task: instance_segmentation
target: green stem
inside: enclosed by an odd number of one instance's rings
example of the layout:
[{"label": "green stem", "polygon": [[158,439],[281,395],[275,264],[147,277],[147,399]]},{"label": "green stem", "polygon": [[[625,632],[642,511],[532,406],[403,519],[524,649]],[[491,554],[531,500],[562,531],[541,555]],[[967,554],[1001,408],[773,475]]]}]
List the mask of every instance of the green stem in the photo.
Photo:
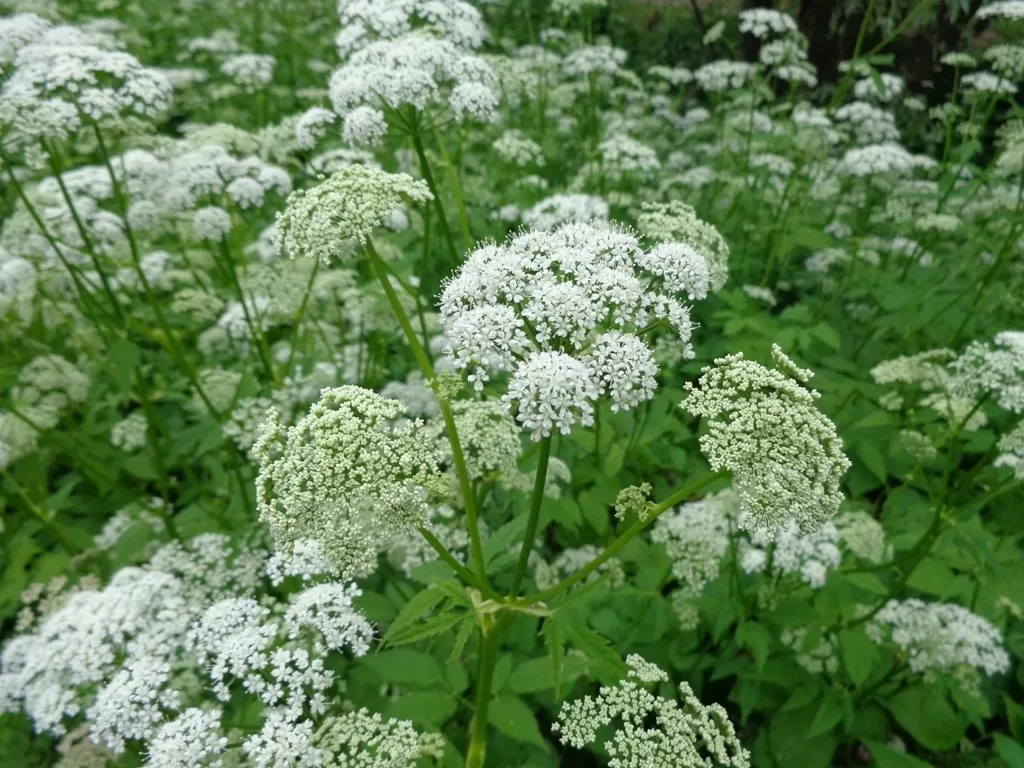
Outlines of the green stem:
[{"label": "green stem", "polygon": [[540,446],[540,451],[529,515],[509,595],[510,599],[514,599],[518,596],[527,568],[529,557],[538,528],[540,513],[543,503],[544,493],[553,437],[549,435],[541,439]]},{"label": "green stem", "polygon": [[5,470],[4,474],[13,486],[17,494],[22,499],[32,515],[55,540],[58,544],[69,556],[73,557],[80,553],[80,549],[71,543],[57,524],[51,518],[49,514],[35,503],[21,485]]},{"label": "green stem", "polygon": [[484,584],[479,583],[476,576],[470,570],[460,563],[436,536],[428,528],[420,526],[418,530],[442,560],[469,584],[479,590],[490,599],[501,599],[499,595]]},{"label": "green stem", "polygon": [[436,183],[427,158],[424,147],[418,131],[413,131],[411,135],[415,151],[419,160],[422,174],[433,196],[433,201],[444,240],[450,253],[453,268],[460,262],[460,258],[440,195],[439,189]]},{"label": "green stem", "polygon": [[500,634],[507,624],[500,618],[489,627],[485,625],[481,627],[481,643],[474,716],[471,724],[470,741],[467,751],[465,768],[483,768],[486,758],[488,711],[493,676],[499,644]]},{"label": "green stem", "polygon": [[530,605],[549,600],[567,590],[584,579],[615,555],[665,511],[686,500],[699,491],[727,474],[723,472],[711,472],[679,490],[655,506],[647,516],[634,523],[623,533],[600,555],[567,578],[550,588],[516,601],[516,605]]},{"label": "green stem", "polygon": [[[467,517],[472,553],[478,581],[482,586],[486,586],[486,566],[479,530],[478,518],[473,489],[450,403],[446,399],[438,397],[438,402],[452,451],[453,459]],[[387,299],[399,323],[425,378],[430,382],[435,378],[433,366],[416,333],[390,281],[386,265],[377,252],[371,240],[367,239],[364,247]]]},{"label": "green stem", "polygon": [[470,228],[468,215],[466,210],[465,203],[458,177],[458,172],[447,151],[443,137],[436,126],[433,131],[436,143],[444,163],[449,182],[453,192],[460,221],[464,243],[464,247],[468,250],[472,247],[473,240]]}]

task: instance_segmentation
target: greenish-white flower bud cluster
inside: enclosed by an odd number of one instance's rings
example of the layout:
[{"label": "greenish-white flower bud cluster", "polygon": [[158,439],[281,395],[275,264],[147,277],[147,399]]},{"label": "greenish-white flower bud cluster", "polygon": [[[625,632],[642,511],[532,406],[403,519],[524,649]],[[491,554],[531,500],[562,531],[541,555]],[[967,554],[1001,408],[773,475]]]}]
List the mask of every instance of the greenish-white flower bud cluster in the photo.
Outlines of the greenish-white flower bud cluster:
[{"label": "greenish-white flower bud cluster", "polygon": [[851,464],[842,451],[842,443],[831,421],[814,407],[819,394],[801,385],[814,374],[799,368],[774,344],[772,352],[778,370],[770,370],[738,353],[715,360],[715,366],[705,367],[697,384],[687,383],[683,409],[707,420],[709,431],[699,441],[714,471],[730,471],[741,502],[740,526],[748,529],[774,531],[794,520],[803,531],[813,531],[835,515],[843,498],[839,480]]},{"label": "greenish-white flower bud cluster", "polygon": [[595,743],[599,733],[615,723],[615,730],[603,745],[611,759],[608,764],[612,768],[639,766],[646,768],[703,768],[714,765],[726,768],[747,768],[750,764],[749,754],[741,745],[726,711],[719,704],[703,705],[686,682],[679,685],[680,701],[665,699],[647,690],[645,684],[668,682],[668,676],[663,670],[636,655],[627,657],[628,675],[614,686],[603,686],[596,697],[589,696],[565,703],[553,728],[564,744],[579,748]]},{"label": "greenish-white flower bud cluster", "polygon": [[356,386],[323,389],[320,400],[292,427],[284,427],[276,410],[272,408],[252,450],[260,465],[257,480],[257,500],[261,519],[267,523],[277,544],[286,547],[299,539],[316,539],[345,577],[373,571],[377,555],[394,534],[425,522],[429,496],[446,496],[450,481],[438,470],[439,453],[420,421],[407,421],[399,427],[392,424],[405,414],[402,404]]},{"label": "greenish-white flower bud cluster", "polygon": [[433,198],[426,184],[405,174],[392,174],[370,166],[352,165],[346,167],[307,190],[297,190],[289,196],[285,211],[278,216],[275,238],[278,248],[292,257],[302,255],[321,260],[325,264],[351,253],[351,243],[362,244],[404,203],[425,204]]}]

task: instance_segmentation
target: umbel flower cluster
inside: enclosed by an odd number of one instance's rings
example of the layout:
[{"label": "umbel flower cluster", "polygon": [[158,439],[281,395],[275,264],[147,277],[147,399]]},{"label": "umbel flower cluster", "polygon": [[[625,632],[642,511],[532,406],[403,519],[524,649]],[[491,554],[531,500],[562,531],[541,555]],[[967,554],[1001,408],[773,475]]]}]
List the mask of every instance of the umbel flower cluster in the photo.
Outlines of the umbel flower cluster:
[{"label": "umbel flower cluster", "polygon": [[418,419],[396,426],[393,422],[405,413],[402,404],[355,385],[324,389],[318,402],[293,427],[284,427],[276,410],[271,409],[252,450],[259,463],[257,499],[261,520],[267,524],[278,546],[286,548],[303,539],[314,539],[345,577],[364,575],[374,570],[377,555],[394,535],[425,523],[429,497],[447,497],[450,483],[437,467],[441,456]]},{"label": "umbel flower cluster", "polygon": [[699,441],[713,469],[730,471],[741,503],[740,527],[772,533],[789,521],[795,521],[804,533],[814,531],[835,515],[843,498],[839,480],[851,464],[842,451],[842,443],[831,421],[814,406],[819,394],[802,386],[813,374],[796,366],[776,344],[771,351],[778,370],[770,370],[738,353],[715,360],[715,365],[706,367],[697,383],[688,382],[682,407],[690,413],[707,419],[708,431]]},{"label": "umbel flower cluster", "polygon": [[523,232],[504,244],[484,245],[471,252],[455,277],[446,283],[440,302],[440,319],[457,369],[468,369],[476,390],[482,390],[493,371],[511,372],[503,400],[536,441],[557,429],[566,435],[576,423],[591,425],[596,400],[608,396],[614,410],[628,410],[654,395],[657,369],[652,352],[641,336],[651,327],[664,325],[675,334],[692,358],[689,345],[693,326],[685,301],[706,297],[709,279],[707,260],[696,246],[683,242],[662,244],[644,251],[636,235],[619,226],[574,222],[546,231]]},{"label": "umbel flower cluster", "polygon": [[614,734],[603,745],[610,757],[609,768],[626,768],[643,765],[647,768],[700,768],[711,764],[731,768],[749,768],[750,756],[740,743],[728,715],[719,704],[703,705],[686,682],[679,685],[679,700],[662,698],[646,689],[645,684],[668,683],[668,674],[636,654],[627,657],[628,675],[615,686],[603,686],[596,697],[589,696],[565,703],[553,727],[563,743],[580,749],[598,741],[598,732],[615,723]]},{"label": "umbel flower cluster", "polygon": [[[362,593],[356,585],[330,580],[330,565],[314,542],[299,542],[292,557],[238,545],[222,534],[204,534],[183,545],[175,541],[158,549],[147,563],[120,569],[105,587],[84,586],[50,598],[38,616],[29,617],[25,633],[8,643],[0,657],[0,711],[24,710],[38,731],[61,736],[82,717],[101,761],[140,746],[146,768],[188,768],[239,763],[265,768],[326,768],[350,757],[378,755],[380,761],[358,764],[411,767],[421,754],[438,754],[438,736],[420,736],[407,722],[384,719],[365,711],[323,718],[345,683],[338,674],[345,655],[366,655],[375,630],[352,603]],[[242,731],[227,721],[243,699],[263,713]],[[297,590],[280,586],[287,577],[299,585]]]}]

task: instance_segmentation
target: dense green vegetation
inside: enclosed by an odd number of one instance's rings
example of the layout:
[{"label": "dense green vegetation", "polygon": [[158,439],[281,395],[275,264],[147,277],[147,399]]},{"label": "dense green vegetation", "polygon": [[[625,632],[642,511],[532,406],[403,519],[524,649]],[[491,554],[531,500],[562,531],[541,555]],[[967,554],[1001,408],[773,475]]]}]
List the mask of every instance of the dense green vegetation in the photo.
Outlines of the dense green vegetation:
[{"label": "dense green vegetation", "polygon": [[1024,2],[967,0],[638,5],[608,0],[7,1],[0,23],[0,534],[0,767],[583,766],[1024,766],[1024,491],[1024,110]]}]

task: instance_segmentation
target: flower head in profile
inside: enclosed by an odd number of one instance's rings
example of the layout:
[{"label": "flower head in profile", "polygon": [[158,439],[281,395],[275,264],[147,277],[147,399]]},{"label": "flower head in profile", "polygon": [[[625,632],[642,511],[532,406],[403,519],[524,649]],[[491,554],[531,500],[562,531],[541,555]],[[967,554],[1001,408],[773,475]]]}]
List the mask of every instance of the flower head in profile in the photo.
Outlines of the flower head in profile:
[{"label": "flower head in profile", "polygon": [[676,333],[688,356],[692,325],[684,300],[705,297],[709,278],[705,259],[697,249],[684,243],[663,243],[646,252],[634,234],[618,226],[573,222],[548,231],[523,232],[502,245],[485,245],[472,252],[458,273],[446,285],[440,301],[440,318],[457,369],[469,369],[476,388],[481,390],[493,371],[511,372],[503,401],[537,440],[556,429],[567,434],[575,423],[591,424],[597,399],[609,396],[614,410],[628,410],[654,395],[657,369],[652,352],[641,336],[650,325],[665,325]]},{"label": "flower head in profile", "polygon": [[794,520],[804,532],[815,530],[835,515],[843,498],[839,480],[851,464],[842,451],[842,443],[831,421],[814,407],[819,394],[802,386],[814,374],[798,367],[775,344],[772,351],[777,370],[768,369],[738,353],[715,360],[715,365],[704,368],[698,383],[687,382],[682,408],[707,420],[709,431],[699,442],[713,469],[730,471],[741,502],[740,527],[755,530],[775,531]]},{"label": "flower head in profile", "polygon": [[596,697],[587,696],[564,704],[553,728],[563,743],[579,749],[597,742],[599,732],[614,724],[615,730],[603,746],[611,758],[610,766],[649,766],[683,768],[702,768],[715,764],[724,768],[748,768],[751,758],[741,744],[725,709],[718,704],[704,705],[685,682],[679,685],[679,700],[666,699],[647,690],[646,685],[668,682],[668,675],[657,666],[634,654],[627,657],[628,675],[615,685],[602,687]]},{"label": "flower head in profile", "polygon": [[289,196],[285,211],[278,215],[275,236],[278,249],[294,257],[299,254],[319,259],[326,264],[351,252],[349,245],[365,243],[375,230],[386,222],[393,212],[405,203],[423,204],[433,199],[427,184],[404,174],[393,174],[366,165],[349,165],[307,190],[297,190]]},{"label": "flower head in profile", "polygon": [[438,469],[439,454],[420,421],[406,421],[401,427],[392,424],[405,413],[402,404],[355,385],[324,389],[318,402],[291,428],[282,427],[277,411],[272,408],[252,450],[260,463],[257,481],[257,501],[260,514],[279,546],[287,547],[302,539],[314,539],[345,577],[372,571],[378,553],[395,533],[420,525],[426,518],[430,497],[447,497],[449,481]]}]

